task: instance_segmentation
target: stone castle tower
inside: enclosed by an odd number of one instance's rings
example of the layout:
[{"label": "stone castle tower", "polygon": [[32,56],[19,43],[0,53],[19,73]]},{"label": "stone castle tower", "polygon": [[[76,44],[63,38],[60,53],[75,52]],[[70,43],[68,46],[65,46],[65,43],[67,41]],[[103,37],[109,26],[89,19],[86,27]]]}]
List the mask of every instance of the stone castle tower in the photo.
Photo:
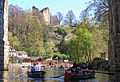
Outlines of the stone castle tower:
[{"label": "stone castle tower", "polygon": [[34,6],[32,8],[32,12],[34,17],[39,19],[41,23],[41,24],[50,25],[50,11],[48,7],[44,8],[43,10],[39,11],[39,9]]}]

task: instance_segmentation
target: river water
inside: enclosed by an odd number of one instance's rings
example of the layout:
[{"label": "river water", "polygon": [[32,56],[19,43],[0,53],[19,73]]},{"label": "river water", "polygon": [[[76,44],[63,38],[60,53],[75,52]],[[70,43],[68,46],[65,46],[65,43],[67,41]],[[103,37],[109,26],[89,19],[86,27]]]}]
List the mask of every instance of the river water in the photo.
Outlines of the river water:
[{"label": "river water", "polygon": [[[34,78],[28,78],[27,74],[26,73],[27,68],[26,70],[26,68],[16,67],[12,66],[14,67],[11,67],[10,66],[9,71],[0,71],[0,82],[64,82],[64,76],[62,76],[64,73],[64,69],[61,69],[53,67],[49,67],[45,69],[46,71],[46,75],[44,79]],[[66,81],[69,82],[115,82],[114,76],[113,75],[109,75],[100,73],[96,73],[95,78],[95,79],[82,80],[76,81]],[[21,76],[16,78],[15,76],[20,74],[21,74],[22,74]],[[61,75],[61,77],[55,78],[54,77],[59,75],[60,75]]]}]

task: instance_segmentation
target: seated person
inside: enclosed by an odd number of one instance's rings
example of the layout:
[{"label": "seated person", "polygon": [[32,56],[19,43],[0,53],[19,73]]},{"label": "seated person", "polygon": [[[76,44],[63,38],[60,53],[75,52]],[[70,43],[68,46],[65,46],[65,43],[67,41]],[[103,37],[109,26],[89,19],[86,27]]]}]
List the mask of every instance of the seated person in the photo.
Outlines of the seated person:
[{"label": "seated person", "polygon": [[46,67],[43,65],[39,65],[39,63],[38,63],[36,64],[35,64],[33,68],[36,70],[34,71],[41,71],[41,67],[45,67],[44,68]]},{"label": "seated person", "polygon": [[77,67],[78,72],[77,70],[78,75],[79,74],[82,74],[81,68],[79,67]]},{"label": "seated person", "polygon": [[27,71],[30,72],[31,72],[31,69],[30,64],[27,68]]},{"label": "seated person", "polygon": [[83,63],[81,67],[81,70],[83,73],[84,74],[88,73],[88,68],[86,64],[87,63]]},{"label": "seated person", "polygon": [[77,67],[76,61],[74,64],[73,62],[73,66],[69,69],[67,71],[71,70],[71,73],[77,73],[78,72]]},{"label": "seated person", "polygon": [[35,70],[32,66],[31,71],[32,72],[36,71]]}]

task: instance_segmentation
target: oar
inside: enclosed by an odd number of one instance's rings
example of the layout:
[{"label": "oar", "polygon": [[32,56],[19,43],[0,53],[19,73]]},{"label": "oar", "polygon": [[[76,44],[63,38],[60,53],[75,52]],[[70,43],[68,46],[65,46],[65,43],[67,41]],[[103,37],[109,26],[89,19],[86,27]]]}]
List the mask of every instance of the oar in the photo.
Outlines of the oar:
[{"label": "oar", "polygon": [[58,78],[64,76],[64,74],[62,75],[60,75],[52,77],[50,78]]},{"label": "oar", "polygon": [[25,73],[27,72],[24,72],[20,74],[15,76],[15,78],[16,78],[24,74]]}]

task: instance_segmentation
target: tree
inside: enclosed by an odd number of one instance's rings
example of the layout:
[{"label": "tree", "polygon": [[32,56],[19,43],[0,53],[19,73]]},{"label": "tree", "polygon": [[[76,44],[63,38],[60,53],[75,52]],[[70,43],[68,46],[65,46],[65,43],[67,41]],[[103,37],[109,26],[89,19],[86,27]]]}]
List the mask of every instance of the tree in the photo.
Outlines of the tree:
[{"label": "tree", "polygon": [[46,41],[45,46],[46,55],[50,56],[51,55],[55,52],[54,51],[55,46],[54,42],[50,41],[51,42],[47,42]]},{"label": "tree", "polygon": [[80,58],[88,56],[88,53],[91,52],[92,52],[93,46],[92,41],[93,37],[92,39],[92,34],[88,32],[88,30],[84,28],[80,28],[76,33],[76,36],[71,39],[70,40],[68,43],[68,55],[70,55],[70,57],[74,60],[78,59],[76,60],[79,61],[80,61]]},{"label": "tree", "polygon": [[70,22],[66,19],[64,19],[62,23],[64,25],[68,25],[66,26],[70,25]]},{"label": "tree", "polygon": [[76,18],[72,10],[69,10],[67,14],[66,15],[66,19],[69,21],[70,25],[68,26],[72,26],[73,20],[76,20]]},{"label": "tree", "polygon": [[88,7],[87,6],[86,10],[94,10],[94,14],[95,18],[97,18],[98,21],[102,21],[104,23],[108,22],[109,6],[108,1],[109,0],[92,0],[91,2],[90,0]]},{"label": "tree", "polygon": [[63,20],[63,16],[61,12],[57,12],[57,15],[59,26],[62,20]]},{"label": "tree", "polygon": [[13,48],[18,48],[20,45],[20,43],[17,37],[12,35],[12,32],[8,32],[8,40],[11,46],[15,47]]},{"label": "tree", "polygon": [[86,22],[86,18],[90,17],[89,16],[89,12],[87,10],[83,10],[80,14],[80,17],[79,17],[81,21],[82,21]]},{"label": "tree", "polygon": [[27,47],[29,50],[31,56],[39,56],[45,54],[45,51],[43,45],[43,40],[41,32],[40,34],[41,26],[39,19],[36,19],[34,23],[35,27],[34,25],[34,29],[32,33],[29,33],[29,37],[27,41],[27,44],[25,45],[29,45]]},{"label": "tree", "polygon": [[51,14],[50,19],[51,26],[52,25],[59,25],[59,20],[57,16],[57,15],[52,16]]},{"label": "tree", "polygon": [[67,54],[67,46],[65,40],[62,40],[58,45],[59,52],[62,54]]}]

